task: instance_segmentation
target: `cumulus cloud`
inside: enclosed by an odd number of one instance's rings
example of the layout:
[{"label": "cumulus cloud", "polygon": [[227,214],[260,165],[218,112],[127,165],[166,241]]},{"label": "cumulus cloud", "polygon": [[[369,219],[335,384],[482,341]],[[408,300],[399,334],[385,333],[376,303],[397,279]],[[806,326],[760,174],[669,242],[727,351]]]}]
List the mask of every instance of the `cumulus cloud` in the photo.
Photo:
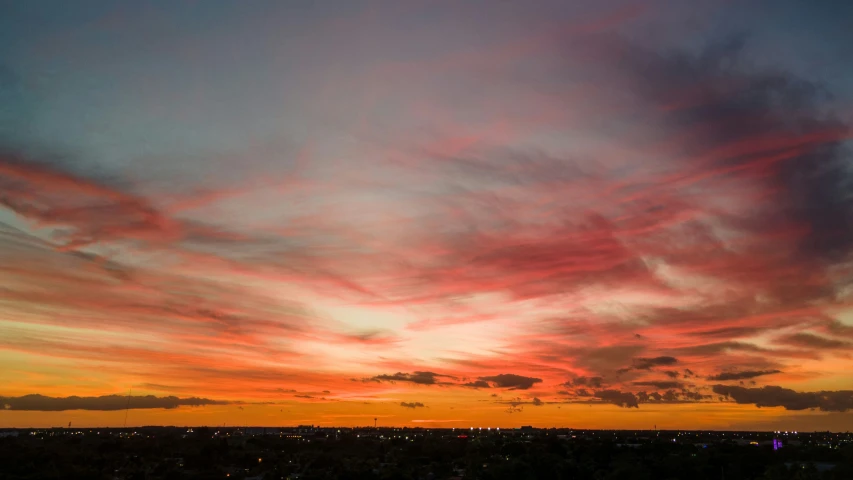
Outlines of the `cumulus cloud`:
[{"label": "cumulus cloud", "polygon": [[713,392],[717,394],[732,398],[738,404],[753,404],[759,407],[782,407],[788,410],[794,410],[817,409],[822,411],[843,412],[853,409],[853,390],[835,391],[799,392],[778,386],[767,386],[759,388],[752,388],[724,385],[713,385]]},{"label": "cumulus cloud", "polygon": [[172,409],[184,406],[224,405],[229,402],[194,397],[182,398],[171,396],[166,397],[146,396],[135,396],[111,395],[92,397],[71,396],[67,397],[53,397],[36,394],[17,397],[0,397],[0,402],[9,410],[49,411],[84,410],[111,411],[128,409]]},{"label": "cumulus cloud", "polygon": [[499,374],[499,375],[479,377],[479,380],[483,381],[490,382],[499,388],[508,388],[511,390],[525,390],[531,388],[534,384],[543,382],[541,378],[529,377],[513,374]]}]

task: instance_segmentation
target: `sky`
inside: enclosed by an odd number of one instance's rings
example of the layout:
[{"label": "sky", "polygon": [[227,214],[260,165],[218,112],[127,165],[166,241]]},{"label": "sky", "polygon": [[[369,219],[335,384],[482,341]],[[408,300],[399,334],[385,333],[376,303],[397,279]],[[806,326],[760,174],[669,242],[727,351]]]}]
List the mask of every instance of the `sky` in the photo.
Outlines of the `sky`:
[{"label": "sky", "polygon": [[128,1],[26,2],[2,0],[0,20],[0,410],[0,427],[180,425],[380,425],[470,428],[544,427],[811,430],[853,430],[853,108],[853,67],[850,63],[852,3],[827,1],[350,1]]}]

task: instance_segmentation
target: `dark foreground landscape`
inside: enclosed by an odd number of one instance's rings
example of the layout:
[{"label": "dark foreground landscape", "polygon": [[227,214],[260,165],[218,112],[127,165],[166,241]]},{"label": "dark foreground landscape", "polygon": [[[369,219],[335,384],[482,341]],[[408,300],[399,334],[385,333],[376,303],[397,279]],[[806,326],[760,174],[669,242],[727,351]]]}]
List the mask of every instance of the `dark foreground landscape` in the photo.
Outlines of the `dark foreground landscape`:
[{"label": "dark foreground landscape", "polygon": [[564,429],[470,429],[320,428],[304,426],[289,428],[150,427],[130,429],[72,429],[11,430],[0,432],[0,479],[305,479],[622,479],[629,480],[660,479],[768,479],[853,479],[853,433],[644,431],[592,431]]}]

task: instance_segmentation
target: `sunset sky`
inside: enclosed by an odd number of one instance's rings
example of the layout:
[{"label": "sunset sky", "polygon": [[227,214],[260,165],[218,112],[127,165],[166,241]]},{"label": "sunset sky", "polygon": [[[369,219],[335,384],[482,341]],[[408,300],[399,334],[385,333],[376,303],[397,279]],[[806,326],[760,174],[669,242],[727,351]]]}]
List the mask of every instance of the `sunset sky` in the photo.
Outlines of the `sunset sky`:
[{"label": "sunset sky", "polygon": [[0,406],[0,427],[163,425],[374,425],[469,427],[690,428],[789,430],[853,430],[853,66],[853,1],[514,1],[22,1],[0,0]]}]

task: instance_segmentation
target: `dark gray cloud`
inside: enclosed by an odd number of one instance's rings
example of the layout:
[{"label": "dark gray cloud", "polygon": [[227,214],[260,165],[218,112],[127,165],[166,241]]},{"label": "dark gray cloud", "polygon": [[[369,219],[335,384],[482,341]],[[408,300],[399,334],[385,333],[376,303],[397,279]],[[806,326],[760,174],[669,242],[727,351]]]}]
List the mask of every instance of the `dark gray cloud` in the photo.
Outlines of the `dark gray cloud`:
[{"label": "dark gray cloud", "polygon": [[427,371],[416,371],[412,373],[407,373],[399,372],[389,375],[387,374],[379,375],[365,379],[365,381],[373,381],[380,382],[384,381],[391,382],[407,382],[426,385],[442,384],[447,382],[440,382],[439,379],[444,378],[455,379],[455,377],[450,376]]},{"label": "dark gray cloud", "polygon": [[499,400],[494,403],[501,404],[506,404],[513,408],[519,407],[525,405],[541,406],[547,403],[537,397],[533,397],[531,400],[527,401],[519,397],[515,397],[508,400]]},{"label": "dark gray cloud", "polygon": [[217,401],[209,399],[193,397],[187,398],[179,398],[174,396],[158,397],[152,395],[144,396],[134,396],[112,395],[93,397],[81,397],[77,396],[63,397],[52,397],[34,394],[17,397],[0,397],[0,402],[6,410],[48,411],[84,410],[111,411],[130,409],[172,409],[184,406],[222,405],[230,402]]},{"label": "dark gray cloud", "polygon": [[663,392],[652,391],[629,392],[612,389],[597,391],[591,394],[586,391],[576,391],[575,395],[579,397],[595,397],[603,402],[625,407],[639,408],[639,404],[646,403],[694,403],[708,400],[712,396],[703,394],[699,391],[686,388],[677,382],[661,382],[661,386],[656,384],[660,382],[635,382],[634,385],[646,385],[661,388],[672,387]]},{"label": "dark gray cloud", "polygon": [[649,370],[657,366],[669,366],[677,363],[677,359],[670,356],[658,356],[660,357],[646,358],[637,358],[633,359],[631,368],[638,370]]},{"label": "dark gray cloud", "polygon": [[690,391],[684,390],[686,391],[682,391],[681,395],[683,399],[691,401],[699,401],[710,398],[712,397],[709,395],[702,394],[698,392],[694,391]]},{"label": "dark gray cloud", "polygon": [[607,403],[610,403],[618,406],[630,408],[639,408],[639,403],[635,394],[628,392],[624,392],[616,390],[604,390],[594,392],[594,397],[598,398]]},{"label": "dark gray cloud", "polygon": [[663,373],[669,377],[674,379],[679,377],[681,375],[676,371],[664,371],[661,373]]},{"label": "dark gray cloud", "polygon": [[424,403],[418,402],[412,402],[410,403],[406,402],[402,402],[401,401],[400,406],[406,408],[410,408],[412,409],[425,407]]},{"label": "dark gray cloud", "polygon": [[513,374],[498,374],[500,375],[480,377],[478,380],[490,382],[499,388],[508,388],[511,390],[525,390],[531,388],[534,384],[543,382],[540,378],[529,377]]},{"label": "dark gray cloud", "polygon": [[765,155],[780,155],[784,158],[762,178],[774,195],[776,211],[774,215],[751,219],[750,224],[739,224],[739,228],[761,233],[785,225],[809,225],[809,234],[797,241],[798,260],[806,262],[840,259],[847,255],[853,246],[853,198],[851,191],[851,170],[847,162],[849,153],[842,144],[850,128],[829,112],[832,97],[820,86],[783,71],[751,69],[745,56],[746,36],[733,36],[707,46],[698,54],[676,51],[664,53],[643,50],[626,44],[613,45],[619,57],[618,68],[632,79],[629,88],[644,99],[662,107],[671,107],[676,99],[673,92],[698,92],[697,98],[679,108],[669,110],[665,123],[684,131],[702,127],[702,132],[694,137],[692,151],[683,152],[688,160],[724,146],[729,148],[723,155],[715,155],[712,167],[747,173],[757,159],[750,149],[731,148],[749,144],[759,147],[758,153]]},{"label": "dark gray cloud", "polygon": [[788,410],[795,410],[818,409],[822,411],[843,412],[853,409],[853,390],[839,391],[800,392],[778,386],[767,386],[759,388],[752,388],[724,385],[713,385],[713,392],[717,394],[732,398],[738,404],[753,404],[759,407],[782,407]]},{"label": "dark gray cloud", "polygon": [[468,382],[461,385],[465,387],[476,388],[491,388],[491,386],[487,381],[483,380],[476,380],[478,381]]},{"label": "dark gray cloud", "polygon": [[709,380],[718,381],[725,381],[736,380],[751,379],[760,376],[781,373],[779,370],[758,370],[756,371],[724,372],[708,377]]}]

